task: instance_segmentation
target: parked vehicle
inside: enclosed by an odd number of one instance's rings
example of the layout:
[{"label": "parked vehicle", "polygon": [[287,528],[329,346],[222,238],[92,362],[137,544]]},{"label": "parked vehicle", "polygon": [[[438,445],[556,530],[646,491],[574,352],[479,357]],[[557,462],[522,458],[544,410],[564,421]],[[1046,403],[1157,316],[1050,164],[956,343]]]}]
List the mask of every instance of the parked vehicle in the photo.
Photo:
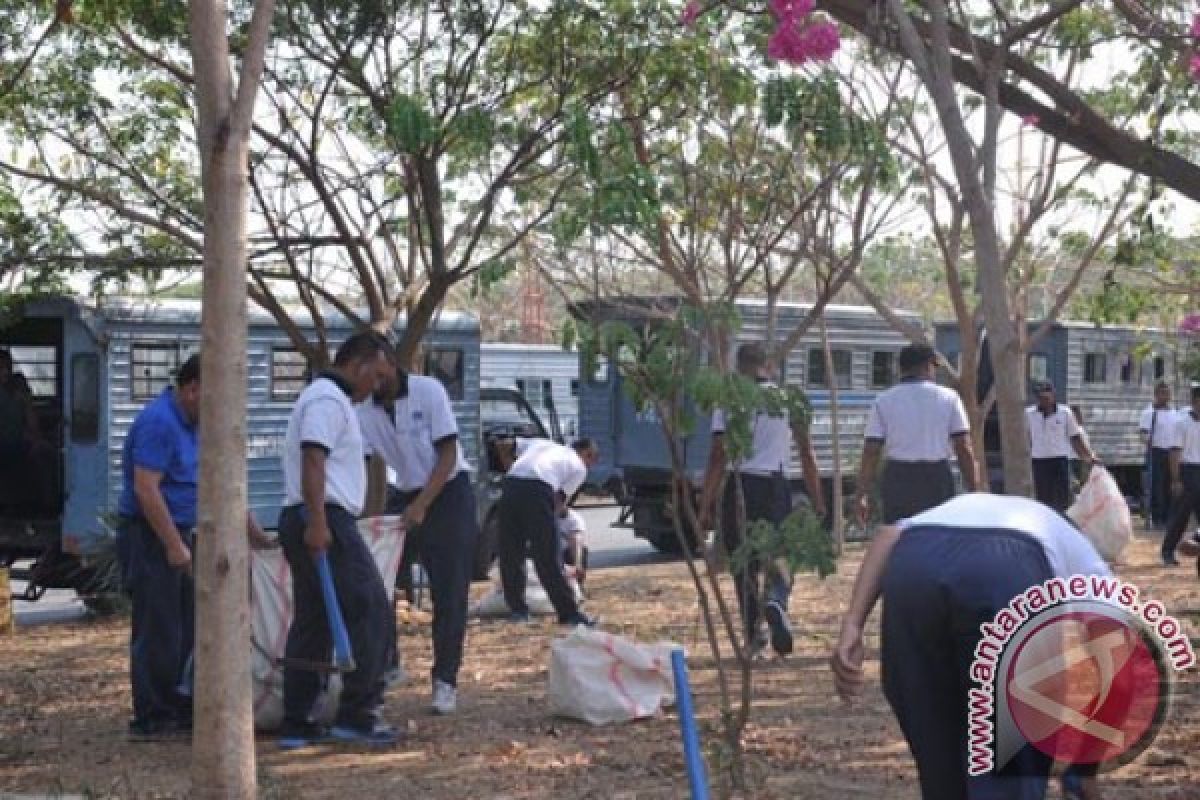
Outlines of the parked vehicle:
[{"label": "parked vehicle", "polygon": [[[121,453],[125,434],[141,407],[171,382],[175,370],[200,344],[200,303],[186,300],[106,299],[96,304],[66,297],[27,302],[12,323],[0,327],[0,347],[11,351],[17,368],[29,381],[43,438],[54,450],[40,478],[51,486],[48,502],[32,503],[7,487],[0,487],[0,566],[31,558],[26,599],[35,599],[47,588],[72,588],[87,596],[104,588],[97,572],[112,548],[111,520],[121,486]],[[271,316],[257,310],[250,313],[248,334],[247,461],[249,507],[267,528],[275,525],[284,493],[279,454],[293,402],[308,380],[308,364]],[[451,397],[468,459],[478,464],[481,448],[478,377],[480,328],[476,316],[445,311],[437,316],[424,339],[425,371],[443,381]],[[351,322],[333,313],[324,317],[333,347],[351,332]],[[298,311],[294,318],[305,332],[313,327],[306,315]]]},{"label": "parked vehicle", "polygon": [[[1171,386],[1176,405],[1187,408],[1191,382],[1182,368],[1188,351],[1197,345],[1196,337],[1169,331],[1121,326],[1101,326],[1084,322],[1065,321],[1053,323],[1047,334],[1032,346],[1026,360],[1027,402],[1034,405],[1033,382],[1047,379],[1055,386],[1057,401],[1072,407],[1094,451],[1114,476],[1126,496],[1136,501],[1143,496],[1141,487],[1145,449],[1138,432],[1139,415],[1152,401],[1154,384],[1164,380]],[[998,418],[993,409],[985,424],[985,445],[991,486],[996,492],[1003,489]],[[936,324],[936,346],[953,361],[960,355],[961,339],[957,323]],[[986,395],[993,382],[985,335],[978,386],[980,398]],[[1032,321],[1027,328],[1031,336],[1042,324]]]},{"label": "parked vehicle", "polygon": [[[584,379],[580,395],[580,434],[598,441],[602,458],[588,479],[610,490],[622,508],[617,525],[624,525],[662,551],[677,551],[679,546],[673,525],[674,506],[670,494],[670,462],[661,427],[653,414],[637,411],[626,392],[619,371],[610,367],[622,354],[608,353]],[[831,349],[838,399],[838,434],[841,470],[847,495],[852,491],[867,415],[876,395],[895,381],[898,352],[907,342],[869,307],[829,305],[824,314]],[[831,494],[834,454],[829,382],[820,334],[814,327],[789,354],[782,369],[784,382],[804,389],[815,409],[811,433],[827,496]],[[619,319],[637,328],[653,327],[656,320],[675,317],[680,302],[677,298],[661,297],[608,303],[581,303],[572,310],[590,324]],[[700,489],[709,449],[710,427],[705,417],[683,443],[692,491]],[[768,310],[762,300],[741,300],[736,304],[742,320],[737,342],[764,340]],[[812,307],[801,304],[779,304],[777,329],[785,334],[796,327]],[[803,488],[799,460],[794,458],[787,475],[797,494]],[[914,313],[900,312],[908,320],[919,321]]]},{"label": "parked vehicle", "polygon": [[577,352],[554,345],[497,343],[482,343],[481,350],[480,387],[485,388],[495,387],[514,388],[523,394],[536,413],[548,417],[552,409],[556,413],[565,436],[570,439],[578,434],[579,356]]}]

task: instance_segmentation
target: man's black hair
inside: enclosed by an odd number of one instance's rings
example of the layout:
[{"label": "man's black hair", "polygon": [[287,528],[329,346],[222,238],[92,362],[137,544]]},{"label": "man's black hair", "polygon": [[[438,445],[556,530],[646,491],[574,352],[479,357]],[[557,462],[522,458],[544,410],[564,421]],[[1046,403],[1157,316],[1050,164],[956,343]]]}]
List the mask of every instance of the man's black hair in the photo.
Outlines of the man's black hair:
[{"label": "man's black hair", "polygon": [[394,362],[394,354],[386,337],[378,332],[371,330],[364,330],[353,334],[340,345],[335,354],[334,366],[343,367],[355,362],[365,361],[373,358],[382,351],[389,360]]},{"label": "man's black hair", "polygon": [[597,448],[595,440],[590,437],[582,437],[572,442],[572,447],[575,451],[580,453]]},{"label": "man's black hair", "polygon": [[936,360],[936,351],[928,345],[920,344],[910,344],[900,351],[898,361],[901,372],[906,374],[911,373]]},{"label": "man's black hair", "polygon": [[201,363],[200,354],[196,353],[189,357],[178,370],[175,377],[175,382],[178,387],[184,387],[200,380],[201,374]]},{"label": "man's black hair", "polygon": [[1156,392],[1161,389],[1170,389],[1170,385],[1164,380],[1160,380],[1155,384],[1154,389]]}]

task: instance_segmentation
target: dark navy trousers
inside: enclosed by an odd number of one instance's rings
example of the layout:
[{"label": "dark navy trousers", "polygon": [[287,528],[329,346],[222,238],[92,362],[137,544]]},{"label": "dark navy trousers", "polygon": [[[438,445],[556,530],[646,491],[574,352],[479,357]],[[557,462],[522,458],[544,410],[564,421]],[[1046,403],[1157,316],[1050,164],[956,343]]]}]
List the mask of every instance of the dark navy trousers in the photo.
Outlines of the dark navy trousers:
[{"label": "dark navy trousers", "polygon": [[538,577],[561,622],[567,622],[578,614],[578,605],[562,571],[555,512],[555,496],[551,485],[537,479],[505,477],[498,509],[500,567],[505,601],[511,611],[528,612],[525,596],[526,580],[525,565],[526,553],[533,560]]},{"label": "dark navy trousers", "polygon": [[[194,647],[194,588],[191,576],[186,571],[169,566],[163,545],[146,520],[140,517],[121,517],[118,524],[117,551],[124,589],[132,601],[132,624],[130,646],[130,665],[135,725],[150,726],[174,722],[190,723],[192,711],[191,698],[179,693],[177,689],[184,677],[185,664]],[[194,545],[193,532],[188,528],[179,532],[189,549]]]},{"label": "dark navy trousers", "polygon": [[[792,511],[791,485],[783,474],[764,475],[733,473],[727,479],[721,507],[721,537],[727,552],[731,557],[742,544],[745,536],[737,524],[737,487],[739,479],[742,487],[746,526],[762,519],[778,527]],[[759,559],[753,558],[740,568],[732,567],[732,571],[747,643],[754,640],[761,615],[759,599],[759,584],[762,565]],[[777,602],[787,611],[792,585],[792,576],[781,571],[772,563],[767,568],[767,585],[764,598],[768,602]]]},{"label": "dark navy trousers", "polygon": [[[467,623],[470,581],[479,532],[475,498],[468,471],[461,471],[448,482],[430,506],[423,525],[406,533],[405,551],[414,553],[428,576],[433,606],[432,632],[434,656],[431,674],[434,679],[455,686],[462,661]],[[418,496],[419,490],[395,493],[389,500],[388,514],[400,514]]]},{"label": "dark navy trousers", "polygon": [[1042,800],[1052,760],[1027,744],[999,773],[968,777],[968,691],[973,685],[969,674],[982,623],[992,621],[996,613],[1026,589],[1054,576],[1042,549],[1034,539],[1020,532],[930,527],[919,527],[903,532],[890,558],[883,580],[882,666],[884,694],[894,711],[916,762],[923,800]]},{"label": "dark navy trousers", "polygon": [[[327,553],[334,584],[357,669],[342,675],[343,686],[336,723],[359,727],[371,727],[380,717],[385,686],[384,675],[395,647],[395,622],[380,572],[350,513],[335,504],[324,507],[333,542]],[[285,649],[286,657],[323,662],[331,661],[332,639],[314,559],[304,542],[307,513],[302,505],[285,507],[279,519],[279,540],[291,570],[294,613]],[[284,668],[284,724],[303,725],[309,721],[324,678],[314,671]]]}]

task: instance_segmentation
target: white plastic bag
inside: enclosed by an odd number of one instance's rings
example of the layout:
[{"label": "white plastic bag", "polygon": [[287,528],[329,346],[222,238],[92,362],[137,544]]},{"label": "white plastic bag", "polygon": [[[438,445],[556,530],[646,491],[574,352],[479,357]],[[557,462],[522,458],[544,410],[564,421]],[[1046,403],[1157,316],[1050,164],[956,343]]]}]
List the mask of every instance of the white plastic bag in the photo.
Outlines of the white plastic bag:
[{"label": "white plastic bag", "polygon": [[[498,566],[494,566],[489,573],[491,588],[470,610],[470,615],[479,618],[506,616],[510,611],[504,598],[503,587],[499,572]],[[531,615],[539,616],[555,614],[555,609],[547,594],[541,585],[531,559],[525,563],[526,573],[526,584],[525,595],[526,605]],[[567,582],[578,604],[583,602],[584,597],[581,589],[574,578],[568,578]]]},{"label": "white plastic bag", "polygon": [[654,716],[661,707],[672,704],[675,698],[670,653],[679,646],[669,642],[644,644],[611,634],[579,626],[569,634],[552,642],[547,695],[553,713],[599,725]]},{"label": "white plastic bag", "polygon": [[[293,616],[292,591],[290,569],[281,549],[251,550],[251,598],[253,705],[255,725],[258,730],[274,730],[281,724],[283,715],[283,670],[276,663],[284,654],[288,632]],[[389,605],[393,602],[394,586],[403,550],[405,531],[401,515],[390,515],[359,520],[358,527],[379,569],[387,592]],[[324,723],[332,722],[341,688],[340,675],[330,676],[315,708],[317,720]]]},{"label": "white plastic bag", "polygon": [[1119,560],[1124,550],[1133,537],[1133,524],[1126,500],[1112,476],[1104,467],[1092,466],[1089,476],[1067,514],[1082,531],[1106,560],[1112,562]]}]

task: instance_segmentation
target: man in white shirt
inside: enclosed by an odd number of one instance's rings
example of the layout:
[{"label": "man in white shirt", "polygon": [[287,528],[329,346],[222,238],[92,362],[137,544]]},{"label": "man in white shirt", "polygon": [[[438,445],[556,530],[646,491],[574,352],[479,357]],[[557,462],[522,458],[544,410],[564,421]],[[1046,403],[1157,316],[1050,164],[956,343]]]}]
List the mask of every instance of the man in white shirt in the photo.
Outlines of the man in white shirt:
[{"label": "man in white shirt", "polygon": [[1191,388],[1191,409],[1177,413],[1174,424],[1169,463],[1173,501],[1170,516],[1160,554],[1165,565],[1176,566],[1175,550],[1194,513],[1200,519],[1200,385]]},{"label": "man in white shirt", "polygon": [[948,460],[951,447],[956,455],[964,487],[968,492],[981,488],[965,409],[957,393],[935,383],[937,355],[928,345],[908,345],[900,351],[898,362],[902,377],[898,384],[880,394],[871,409],[864,435],[865,441],[856,489],[859,524],[866,527],[870,516],[871,491],[881,456],[887,454],[880,487],[882,522],[891,523],[937,505],[955,494],[953,475]]},{"label": "man in white shirt", "polygon": [[321,687],[321,676],[312,671],[284,668],[284,721],[278,745],[285,750],[305,747],[329,739],[385,747],[398,741],[398,731],[381,723],[385,672],[395,645],[395,626],[382,577],[356,526],[366,489],[362,436],[353,403],[367,398],[377,387],[387,368],[388,343],[381,335],[368,331],[353,335],[338,348],[332,370],[323,373],[301,393],[289,420],[282,455],[286,497],[279,521],[279,540],[291,570],[294,612],[285,650],[288,659],[328,662],[333,642],[313,557],[326,553],[357,668],[343,675],[343,688],[334,727],[326,731],[312,721],[313,707]]},{"label": "man in white shirt", "polygon": [[579,610],[562,570],[556,525],[556,520],[567,512],[567,505],[584,483],[588,469],[598,461],[599,449],[592,439],[577,440],[571,447],[552,443],[527,448],[511,467],[504,481],[498,508],[499,522],[499,553],[503,590],[512,621],[529,622],[529,611],[525,601],[525,561],[527,552],[532,559],[539,579],[554,607],[561,624],[594,626],[596,621]]},{"label": "man in white shirt", "polygon": [[1045,380],[1034,385],[1038,404],[1026,408],[1026,419],[1029,432],[1035,493],[1036,499],[1058,511],[1065,512],[1071,503],[1069,458],[1072,450],[1087,464],[1094,465],[1097,461],[1071,409],[1057,403],[1053,385]]},{"label": "man in white shirt", "polygon": [[556,527],[559,539],[560,556],[564,574],[569,577],[573,577],[582,589],[586,577],[588,550],[586,543],[586,526],[581,515],[573,509],[568,509],[566,513],[557,520]]},{"label": "man in white shirt", "polygon": [[[392,362],[381,390],[357,408],[368,458],[379,457],[395,472],[397,492],[390,493],[387,513],[404,515],[407,532],[406,551],[414,553],[428,575],[433,605],[432,709],[441,715],[455,712],[457,701],[457,675],[461,665],[466,629],[471,571],[479,532],[470,467],[463,454],[453,409],[444,385],[437,378],[408,374]],[[370,497],[377,496],[373,486]]]},{"label": "man in white shirt", "polygon": [[1167,524],[1170,507],[1170,477],[1169,458],[1173,436],[1172,427],[1176,413],[1171,406],[1171,388],[1166,382],[1160,381],[1155,386],[1153,403],[1142,412],[1139,423],[1139,431],[1146,448],[1146,474],[1148,486],[1144,494],[1148,500],[1148,520],[1153,527],[1162,528]]},{"label": "man in white shirt", "polygon": [[[798,451],[809,504],[818,517],[825,517],[826,511],[820,475],[807,427],[789,419],[785,412],[781,417],[758,412],[754,419],[750,454],[739,463],[730,465],[725,446],[726,418],[722,410],[715,410],[711,422],[712,439],[701,501],[701,512],[704,523],[709,518],[721,480],[727,470],[731,470],[721,502],[720,517],[721,540],[731,557],[744,542],[744,533],[738,523],[737,492],[740,483],[744,504],[744,521],[746,526],[762,519],[778,527],[793,511],[793,499],[788,476],[794,441]],[[793,578],[775,564],[767,564],[767,583],[764,608],[760,609],[759,586],[763,565],[756,559],[750,559],[733,574],[747,644],[756,655],[764,649],[766,641],[759,631],[760,618],[766,618],[771,646],[780,656],[791,653],[794,643],[788,611]],[[737,349],[735,364],[737,373],[770,388],[768,354],[760,343],[744,343]]]},{"label": "man in white shirt", "polygon": [[[967,777],[968,692],[972,684],[970,670],[983,623],[988,623],[1020,593],[1053,577],[1112,574],[1089,540],[1063,516],[1028,498],[977,493],[962,495],[914,517],[879,528],[864,557],[831,661],[838,693],[848,701],[863,693],[864,627],[880,595],[884,600],[881,656],[884,693],[901,726],[917,766],[922,796],[928,800],[971,798],[1042,798],[1052,761],[1028,744],[1000,774]],[[1072,768],[1077,776],[1088,776],[1093,770]]]}]

